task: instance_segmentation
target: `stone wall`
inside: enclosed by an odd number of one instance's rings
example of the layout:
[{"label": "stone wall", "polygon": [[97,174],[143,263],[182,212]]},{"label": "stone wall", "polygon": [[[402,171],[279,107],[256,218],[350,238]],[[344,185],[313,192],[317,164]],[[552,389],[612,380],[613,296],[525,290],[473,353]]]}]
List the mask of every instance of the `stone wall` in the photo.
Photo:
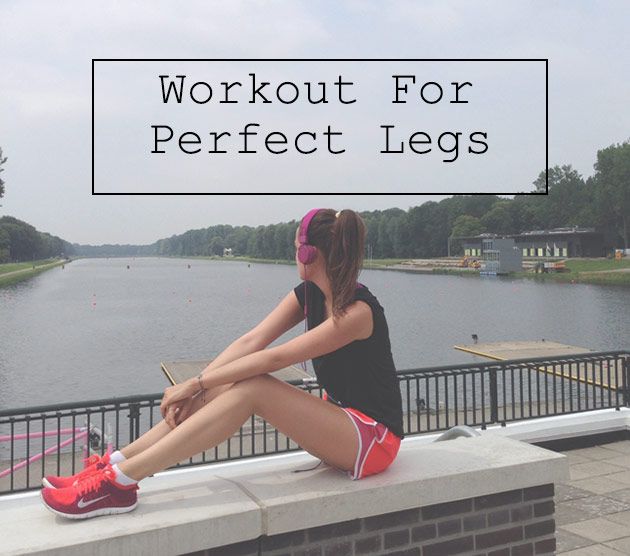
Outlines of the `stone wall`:
[{"label": "stone wall", "polygon": [[459,554],[482,556],[505,556],[555,554],[554,487],[552,483],[537,486],[416,508],[337,523],[270,536],[193,553],[187,556],[330,556],[363,555],[415,556],[444,556]]}]

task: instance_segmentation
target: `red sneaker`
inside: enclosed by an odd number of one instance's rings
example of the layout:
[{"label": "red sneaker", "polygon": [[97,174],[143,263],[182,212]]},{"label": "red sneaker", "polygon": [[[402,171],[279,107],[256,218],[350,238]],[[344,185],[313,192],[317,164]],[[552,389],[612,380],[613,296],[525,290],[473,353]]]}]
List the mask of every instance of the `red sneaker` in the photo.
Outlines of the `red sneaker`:
[{"label": "red sneaker", "polygon": [[41,495],[45,506],[54,513],[70,519],[84,519],[101,515],[125,513],[134,510],[137,505],[137,495],[138,485],[123,486],[115,481],[115,472],[111,466],[107,466],[85,477],[75,486],[60,489],[42,488]]},{"label": "red sneaker", "polygon": [[60,476],[46,476],[42,479],[42,483],[45,487],[57,489],[66,488],[74,485],[79,481],[97,471],[107,466],[110,462],[110,455],[106,454],[102,456],[95,454],[84,460],[84,469],[74,475],[66,477]]}]

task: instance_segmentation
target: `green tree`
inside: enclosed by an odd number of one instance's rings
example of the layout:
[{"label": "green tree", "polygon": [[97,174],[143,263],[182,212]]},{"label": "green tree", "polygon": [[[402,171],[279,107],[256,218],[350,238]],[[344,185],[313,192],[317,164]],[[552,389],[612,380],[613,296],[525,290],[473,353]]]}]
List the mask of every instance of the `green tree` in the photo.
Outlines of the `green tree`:
[{"label": "green tree", "polygon": [[380,213],[380,211],[371,211],[369,212],[365,211],[360,214],[366,226],[367,230],[365,243],[366,247],[366,258],[370,253],[375,257],[378,250],[378,218],[375,213]]},{"label": "green tree", "polygon": [[410,241],[407,214],[401,210],[401,214],[396,215],[391,218],[388,225],[392,238],[393,252],[393,256],[397,258],[402,258],[409,255],[409,245]]},{"label": "green tree", "polygon": [[465,214],[460,216],[455,220],[451,235],[452,238],[475,236],[485,232],[485,227],[482,223],[479,218]]},{"label": "green tree", "polygon": [[[528,229],[546,229],[567,226],[586,225],[593,220],[588,217],[588,211],[584,212],[584,208],[589,204],[589,190],[580,174],[571,165],[553,166],[548,171],[548,196],[515,196],[515,206],[513,212],[515,226],[519,232]],[[537,192],[545,192],[545,173],[541,172],[534,183]]]},{"label": "green tree", "polygon": [[[7,161],[7,157],[3,157],[2,149],[0,146],[0,173],[4,171],[2,167],[3,164]],[[4,185],[5,184],[4,180],[0,177],[0,198],[2,198],[5,190]]]},{"label": "green tree", "polygon": [[629,243],[630,211],[630,140],[620,144],[612,145],[597,152],[597,161],[594,166],[595,170],[594,180],[597,187],[597,192],[602,218],[609,217],[614,224],[615,229],[623,241],[624,248],[628,248]]},{"label": "green tree", "polygon": [[547,179],[545,171],[540,171],[538,178],[532,183],[535,187],[534,191],[537,193],[547,193]]},{"label": "green tree", "polygon": [[387,218],[382,216],[379,220],[378,225],[378,240],[377,242],[378,250],[374,251],[374,256],[378,258],[388,258],[393,256],[393,248],[390,235],[387,226]]},{"label": "green tree", "polygon": [[259,258],[265,257],[263,246],[263,234],[265,227],[261,225],[255,228],[250,235],[248,242],[247,249],[247,255]]},{"label": "green tree", "polygon": [[552,215],[553,227],[568,226],[576,226],[581,224],[579,216],[581,209],[585,203],[585,184],[580,174],[570,165],[559,166],[550,169],[549,188],[549,198]]},{"label": "green tree", "polygon": [[240,227],[233,228],[225,238],[225,246],[232,249],[234,255],[244,255],[247,251],[247,245],[249,237],[250,228],[245,226],[238,226]]},{"label": "green tree", "polygon": [[225,246],[223,240],[219,235],[213,236],[208,245],[208,254],[216,256],[223,256],[223,251]]},{"label": "green tree", "polygon": [[458,195],[444,199],[438,204],[446,211],[448,229],[452,229],[458,217],[462,215],[468,215],[480,218],[489,211],[494,204],[501,199],[493,195]]},{"label": "green tree", "polygon": [[512,214],[510,209],[511,201],[507,200],[502,200],[496,202],[492,207],[481,219],[482,225],[490,232],[498,234],[509,234],[513,232],[514,228],[512,218]]},{"label": "green tree", "polygon": [[457,238],[476,236],[485,232],[485,227],[479,218],[466,214],[461,214],[454,222],[449,240],[450,248],[450,255],[460,254],[462,251],[462,242]]},{"label": "green tree", "polygon": [[13,261],[29,261],[34,259],[36,255],[41,252],[42,241],[41,234],[32,226],[13,217],[5,216],[0,219],[0,229],[4,231],[9,238],[9,258]]},{"label": "green tree", "polygon": [[262,236],[262,256],[266,258],[277,258],[275,238],[275,231],[276,225],[268,225],[263,227]]},{"label": "green tree", "polygon": [[285,240],[284,238],[285,246],[285,251],[282,257],[288,260],[293,260],[295,257],[295,240],[296,232],[298,224],[295,220],[291,220],[291,221],[284,225],[284,230]]},{"label": "green tree", "polygon": [[8,232],[0,226],[0,263],[5,263],[10,261],[10,238]]},{"label": "green tree", "polygon": [[440,201],[440,205],[432,200],[416,207],[412,207],[409,211],[409,228],[412,241],[410,256],[418,258],[425,258],[445,255],[447,252],[447,243],[450,229],[448,226],[446,207]]}]

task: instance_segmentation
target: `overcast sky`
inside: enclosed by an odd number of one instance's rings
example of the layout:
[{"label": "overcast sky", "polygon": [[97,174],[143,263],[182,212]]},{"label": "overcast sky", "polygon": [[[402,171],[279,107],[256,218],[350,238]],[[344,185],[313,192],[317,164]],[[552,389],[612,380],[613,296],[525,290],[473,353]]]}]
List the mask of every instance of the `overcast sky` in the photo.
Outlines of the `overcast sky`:
[{"label": "overcast sky", "polygon": [[[572,164],[584,177],[592,174],[597,150],[630,138],[630,33],[630,4],[626,0],[598,2],[569,0],[556,2],[454,1],[340,2],[257,1],[117,2],[3,0],[0,4],[0,38],[2,73],[0,89],[0,145],[8,158],[3,175],[7,186],[0,213],[15,216],[45,231],[76,243],[151,243],[160,238],[216,224],[255,225],[297,219],[314,205],[368,210],[398,207],[405,209],[439,197],[406,196],[91,196],[91,58],[549,58],[549,165]],[[506,182],[530,184],[537,176],[523,176],[516,164],[505,176]],[[112,159],[112,171],[121,172]]]}]

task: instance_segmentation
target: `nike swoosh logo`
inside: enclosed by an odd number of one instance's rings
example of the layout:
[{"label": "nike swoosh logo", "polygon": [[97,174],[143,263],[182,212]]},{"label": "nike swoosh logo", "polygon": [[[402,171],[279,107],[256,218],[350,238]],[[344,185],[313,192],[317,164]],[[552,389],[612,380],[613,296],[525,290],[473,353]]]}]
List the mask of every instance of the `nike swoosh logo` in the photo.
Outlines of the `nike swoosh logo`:
[{"label": "nike swoosh logo", "polygon": [[109,497],[109,495],[106,495],[89,501],[85,501],[81,498],[78,503],[78,507],[82,509],[91,505],[101,500]]}]

